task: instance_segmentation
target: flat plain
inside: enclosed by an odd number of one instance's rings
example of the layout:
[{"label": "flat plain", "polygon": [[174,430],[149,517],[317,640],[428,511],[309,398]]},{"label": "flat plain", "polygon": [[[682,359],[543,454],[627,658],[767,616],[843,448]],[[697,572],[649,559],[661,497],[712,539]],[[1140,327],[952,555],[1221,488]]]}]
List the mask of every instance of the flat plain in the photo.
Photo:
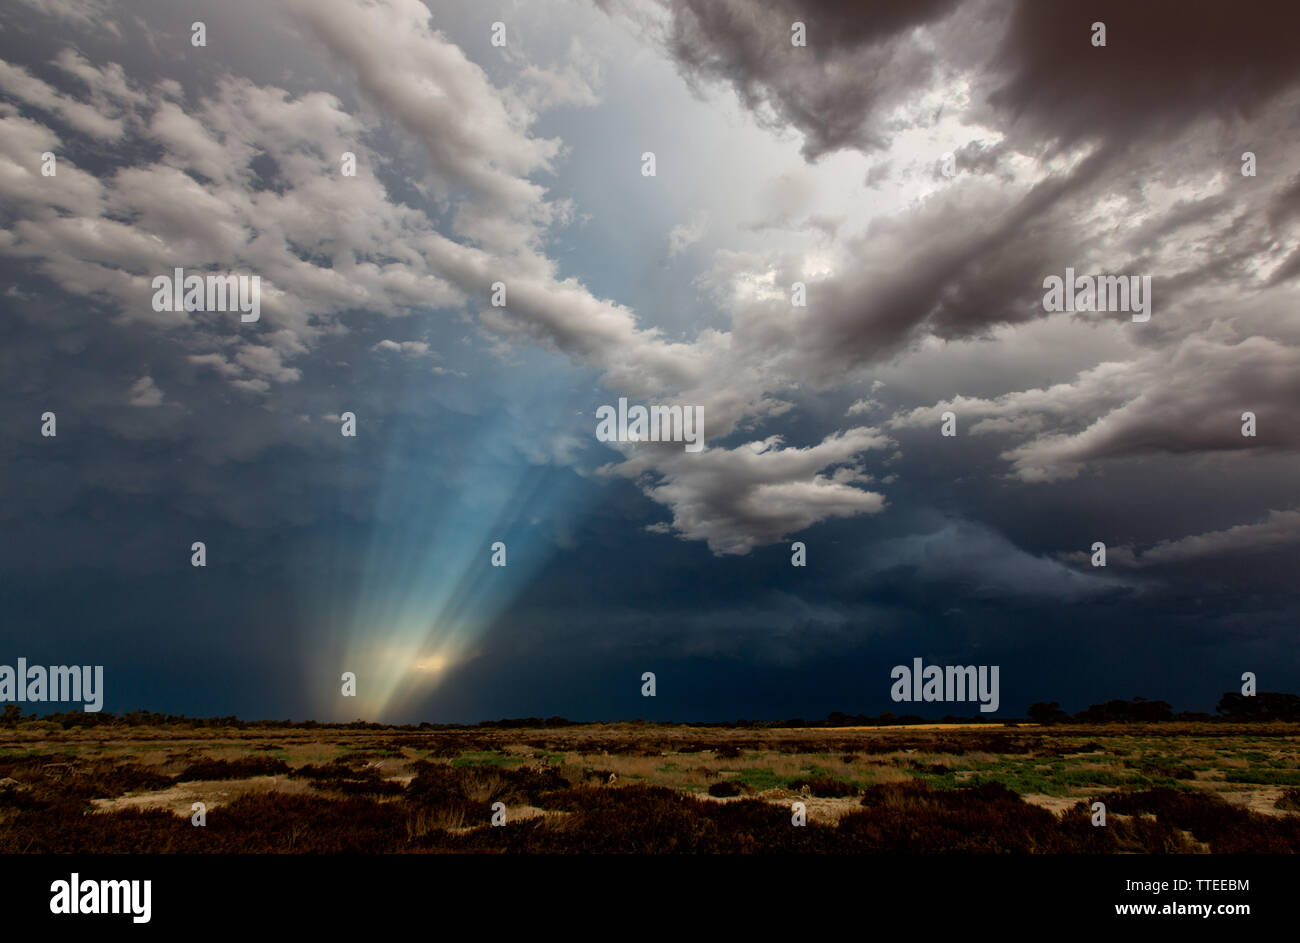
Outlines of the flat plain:
[{"label": "flat plain", "polygon": [[[1300,724],[1177,723],[1037,726],[1000,724],[783,728],[691,726],[636,723],[423,729],[364,726],[270,726],[108,725],[66,729],[50,721],[27,721],[0,731],[0,852],[266,853],[428,852],[843,853],[1215,853],[1300,851]],[[1097,823],[1096,802],[1105,804],[1105,826]]]}]

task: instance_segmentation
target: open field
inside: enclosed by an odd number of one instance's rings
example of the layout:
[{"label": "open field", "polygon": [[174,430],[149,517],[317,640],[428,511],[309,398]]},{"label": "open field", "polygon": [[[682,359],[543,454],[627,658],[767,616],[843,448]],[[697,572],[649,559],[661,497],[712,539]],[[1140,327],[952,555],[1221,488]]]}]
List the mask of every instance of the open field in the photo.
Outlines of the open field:
[{"label": "open field", "polygon": [[[586,725],[548,728],[436,730],[264,727],[111,726],[68,730],[38,720],[0,731],[0,852],[812,852],[923,853],[962,852],[1211,853],[1300,851],[1300,725],[1180,724],[1027,727],[967,726],[748,729],[630,724]],[[1107,826],[1093,826],[1090,805],[1100,799],[1107,807]],[[805,803],[807,826],[791,825],[793,802]],[[505,828],[490,825],[495,802],[505,804]],[[197,801],[205,805],[206,826],[190,823]]]}]

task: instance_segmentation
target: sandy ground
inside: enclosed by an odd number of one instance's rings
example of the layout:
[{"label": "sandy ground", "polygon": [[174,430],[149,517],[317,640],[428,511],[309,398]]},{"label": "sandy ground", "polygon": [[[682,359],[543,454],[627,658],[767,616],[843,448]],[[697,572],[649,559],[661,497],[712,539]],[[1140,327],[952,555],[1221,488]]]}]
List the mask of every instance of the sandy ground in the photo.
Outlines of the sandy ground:
[{"label": "sandy ground", "polygon": [[286,776],[259,776],[237,780],[185,782],[160,790],[135,794],[130,793],[114,799],[93,799],[92,803],[98,811],[113,812],[134,808],[143,810],[166,809],[181,817],[190,818],[193,813],[192,803],[202,801],[208,811],[229,803],[241,795],[258,792],[278,791],[296,793],[312,791],[306,781],[290,779]]},{"label": "sandy ground", "polygon": [[695,794],[702,800],[724,803],[746,798],[758,798],[790,811],[793,802],[800,801],[805,804],[808,821],[831,825],[837,824],[839,819],[846,814],[861,809],[861,797],[825,798],[791,794],[783,790],[767,790],[755,796],[744,796],[721,798],[704,793]]},{"label": "sandy ground", "polygon": [[1072,797],[1052,796],[1044,794],[1027,794],[1022,797],[1025,802],[1048,810],[1059,817],[1064,812],[1073,807],[1085,797],[1078,796]]}]

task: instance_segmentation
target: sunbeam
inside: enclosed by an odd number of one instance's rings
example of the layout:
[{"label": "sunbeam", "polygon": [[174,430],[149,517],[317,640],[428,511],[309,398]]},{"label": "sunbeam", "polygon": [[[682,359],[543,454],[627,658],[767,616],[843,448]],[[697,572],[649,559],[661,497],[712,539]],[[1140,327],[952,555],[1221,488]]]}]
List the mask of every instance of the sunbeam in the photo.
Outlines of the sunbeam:
[{"label": "sunbeam", "polygon": [[[571,470],[535,460],[544,450],[522,453],[551,434],[532,419],[503,405],[489,414],[439,416],[439,428],[463,426],[454,449],[446,448],[447,437],[432,438],[428,418],[416,412],[402,412],[382,430],[384,449],[367,549],[356,586],[336,585],[316,617],[323,630],[307,679],[321,714],[338,719],[430,719],[419,714],[420,704],[461,665],[478,656],[477,641],[525,587],[555,549],[554,523],[569,513],[579,477]],[[342,673],[356,674],[356,697],[342,696]],[[536,396],[531,403],[541,411],[542,404]]]}]

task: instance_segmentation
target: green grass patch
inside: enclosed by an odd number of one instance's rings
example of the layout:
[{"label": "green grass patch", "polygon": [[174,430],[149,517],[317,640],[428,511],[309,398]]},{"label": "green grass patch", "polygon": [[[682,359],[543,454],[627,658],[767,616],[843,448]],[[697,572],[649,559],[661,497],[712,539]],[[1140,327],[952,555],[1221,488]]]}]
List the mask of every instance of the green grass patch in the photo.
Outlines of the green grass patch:
[{"label": "green grass patch", "polygon": [[470,752],[462,754],[451,761],[451,765],[458,768],[473,767],[516,768],[525,762],[524,758],[501,754],[494,752]]},{"label": "green grass patch", "polygon": [[922,781],[931,788],[938,789],[955,789],[959,785],[956,772],[951,770],[942,774],[931,773],[921,770],[909,769],[905,771],[915,779]]},{"label": "green grass patch", "polygon": [[1300,770],[1257,769],[1253,770],[1228,770],[1225,775],[1226,782],[1234,783],[1296,786],[1300,784]]},{"label": "green grass patch", "polygon": [[836,774],[831,768],[813,764],[802,767],[802,771],[810,775],[809,776],[799,778],[838,778]]},{"label": "green grass patch", "polygon": [[748,768],[737,771],[733,779],[738,782],[755,790],[761,791],[767,789],[784,788],[789,782],[802,777],[783,777],[766,768]]}]

